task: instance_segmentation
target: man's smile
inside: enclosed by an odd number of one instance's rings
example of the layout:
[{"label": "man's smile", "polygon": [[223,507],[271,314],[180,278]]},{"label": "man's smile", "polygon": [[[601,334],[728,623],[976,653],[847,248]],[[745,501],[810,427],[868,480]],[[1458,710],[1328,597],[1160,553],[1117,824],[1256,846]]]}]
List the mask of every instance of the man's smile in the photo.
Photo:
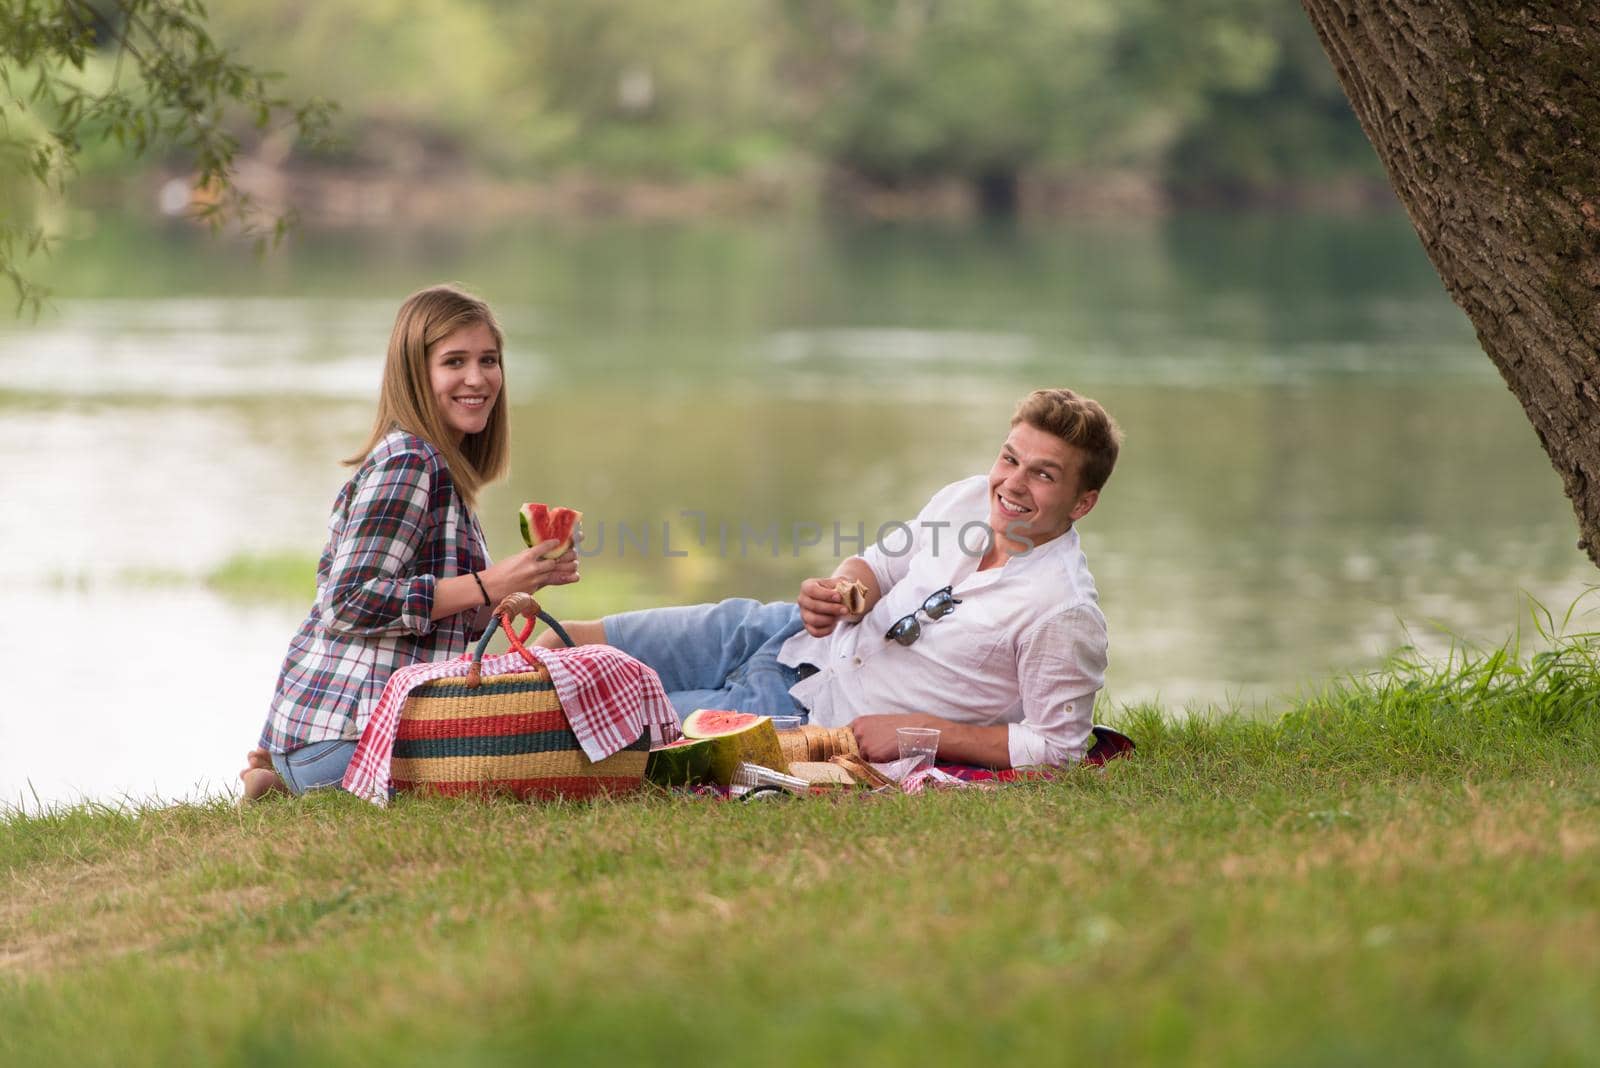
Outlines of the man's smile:
[{"label": "man's smile", "polygon": [[1032,510],[1028,507],[1012,502],[997,492],[996,498],[1002,512],[1007,515],[1016,516],[1024,515]]}]

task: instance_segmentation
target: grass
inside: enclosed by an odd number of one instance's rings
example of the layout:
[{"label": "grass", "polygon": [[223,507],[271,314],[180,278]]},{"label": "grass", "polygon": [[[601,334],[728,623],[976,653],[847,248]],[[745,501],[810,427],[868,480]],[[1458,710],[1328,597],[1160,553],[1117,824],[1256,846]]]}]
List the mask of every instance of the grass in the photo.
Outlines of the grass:
[{"label": "grass", "polygon": [[1141,743],[1136,759],[1005,790],[760,804],[718,803],[658,794],[599,804],[527,805],[404,798],[384,812],[336,795],[236,809],[225,802],[133,812],[92,806],[0,819],[0,1063],[501,1063],[590,1061],[852,1063],[1101,1061],[1117,1064],[1591,1064],[1600,1053],[1593,964],[1600,947],[1600,685],[1593,635],[1573,635],[1526,659],[1514,648],[1460,654],[1443,666],[1405,660],[1307,698],[1275,724],[1226,715],[1170,720],[1152,707],[1125,710],[1119,723]]},{"label": "grass", "polygon": [[235,553],[205,574],[204,583],[211,590],[225,597],[238,601],[274,600],[309,605],[316,595],[317,557],[285,552],[269,554]]},{"label": "grass", "polygon": [[[177,590],[199,587],[240,603],[276,602],[288,605],[309,605],[316,596],[317,557],[290,552],[265,553],[235,553],[202,573],[167,567],[129,567],[117,572],[113,581],[120,589]],[[48,575],[49,585],[58,590],[88,593],[95,588],[96,580],[89,572],[60,570]]]}]

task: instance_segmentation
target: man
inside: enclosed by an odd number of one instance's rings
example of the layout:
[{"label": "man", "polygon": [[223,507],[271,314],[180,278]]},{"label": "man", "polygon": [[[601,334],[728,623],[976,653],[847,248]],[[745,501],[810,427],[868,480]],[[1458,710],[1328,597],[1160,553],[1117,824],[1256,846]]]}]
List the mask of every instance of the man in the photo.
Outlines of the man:
[{"label": "man", "polygon": [[[1074,525],[1093,509],[1116,461],[1122,433],[1100,404],[1066,389],[1050,389],[1022,399],[991,472],[954,483],[935,494],[913,523],[896,525],[862,555],[843,560],[830,578],[805,579],[794,604],[734,599],[715,604],[637,611],[567,626],[578,643],[607,642],[655,668],[681,717],[700,707],[807,716],[814,725],[851,725],[864,756],[879,761],[897,757],[896,729],[911,726],[939,728],[939,760],[998,768],[1065,764],[1081,760],[1090,739],[1094,698],[1102,684],[1107,654],[1106,627]],[[865,585],[865,603],[851,613],[838,587],[844,579]]]}]

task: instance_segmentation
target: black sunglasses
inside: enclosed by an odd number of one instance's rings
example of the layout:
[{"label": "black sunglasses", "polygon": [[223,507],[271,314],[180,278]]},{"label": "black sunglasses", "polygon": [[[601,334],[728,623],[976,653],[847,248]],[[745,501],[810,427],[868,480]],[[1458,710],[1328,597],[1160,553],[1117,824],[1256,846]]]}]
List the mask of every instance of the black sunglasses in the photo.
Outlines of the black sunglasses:
[{"label": "black sunglasses", "polygon": [[962,602],[953,596],[953,586],[947,586],[932,594],[923,602],[919,609],[899,619],[885,632],[885,639],[894,641],[904,646],[911,646],[921,635],[922,631],[920,623],[917,618],[917,611],[925,612],[931,620],[937,620],[950,613]]}]

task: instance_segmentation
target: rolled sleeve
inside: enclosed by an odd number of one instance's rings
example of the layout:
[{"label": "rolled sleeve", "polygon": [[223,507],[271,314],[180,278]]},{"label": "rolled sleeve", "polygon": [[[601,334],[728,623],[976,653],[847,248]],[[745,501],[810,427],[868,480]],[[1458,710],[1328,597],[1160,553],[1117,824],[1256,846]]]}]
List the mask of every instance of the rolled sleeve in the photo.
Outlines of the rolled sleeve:
[{"label": "rolled sleeve", "polygon": [[319,622],[328,632],[352,636],[427,635],[433,628],[431,617],[436,587],[436,576],[410,574],[429,531],[432,476],[426,459],[413,453],[398,453],[374,463],[356,488],[334,546],[326,584],[319,592]]},{"label": "rolled sleeve", "polygon": [[1104,617],[1094,604],[1084,604],[1041,622],[1019,640],[1017,659],[1023,710],[1023,721],[1010,725],[1008,742],[1012,767],[1039,765],[1059,766],[1079,761],[1084,756],[1092,730],[1094,701],[1103,684],[1107,661],[1107,638]]}]

